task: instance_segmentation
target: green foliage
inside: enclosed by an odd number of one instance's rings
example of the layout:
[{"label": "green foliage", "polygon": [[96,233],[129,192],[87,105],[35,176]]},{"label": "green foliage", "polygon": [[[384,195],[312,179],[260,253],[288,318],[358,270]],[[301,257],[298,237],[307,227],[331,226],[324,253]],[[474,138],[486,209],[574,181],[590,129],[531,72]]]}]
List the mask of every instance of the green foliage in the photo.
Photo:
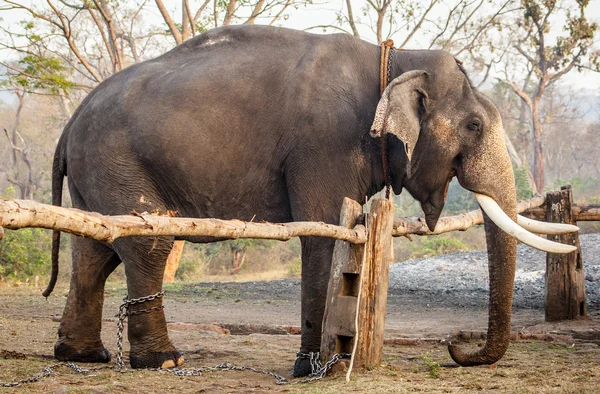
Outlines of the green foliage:
[{"label": "green foliage", "polygon": [[31,55],[27,55],[18,62],[22,68],[22,73],[14,77],[15,82],[30,91],[37,90],[46,90],[53,94],[66,93],[76,85],[68,80],[67,74],[68,70],[58,58],[52,56],[46,57]]},{"label": "green foliage", "polygon": [[517,200],[522,200],[531,198],[534,194],[534,192],[530,185],[528,169],[527,166],[522,166],[520,167],[513,167],[517,196]]},{"label": "green foliage", "polygon": [[186,243],[178,268],[175,274],[176,279],[186,281],[193,280],[206,275],[208,268],[206,261],[206,257],[203,252],[203,245],[201,245],[190,243]]},{"label": "green foliage", "polygon": [[[26,280],[37,275],[45,274],[49,272],[51,258],[50,253],[51,237],[52,231],[35,228],[26,228],[18,230],[5,230],[5,236],[0,242],[0,280],[7,279]],[[0,197],[4,199],[13,199],[17,196],[14,187],[9,186]]]},{"label": "green foliage", "polygon": [[422,358],[426,365],[428,369],[428,373],[430,377],[436,379],[440,378],[440,375],[441,367],[439,363],[433,360],[429,353],[426,353]]},{"label": "green foliage", "polygon": [[65,66],[59,57],[47,54],[47,52],[42,53],[32,48],[44,48],[47,44],[44,39],[40,34],[39,26],[36,26],[34,22],[25,20],[20,22],[23,33],[19,34],[15,33],[11,34],[15,37],[26,40],[28,46],[28,50],[22,52],[24,55],[13,68],[7,68],[4,72],[6,78],[0,81],[0,85],[11,88],[23,87],[27,92],[41,91],[52,94],[67,94],[76,84],[69,80],[70,76],[74,71],[72,67]]},{"label": "green foliage", "polygon": [[558,179],[547,189],[552,190],[559,190],[561,186],[571,185],[574,195],[576,196],[579,194],[586,194],[597,191],[600,186],[600,180],[596,178],[590,177],[581,177],[577,176],[567,180]]},{"label": "green foliage", "polygon": [[301,276],[301,271],[302,265],[301,258],[297,258],[293,260],[287,265],[288,272],[288,276],[291,278],[300,278]]},{"label": "green foliage", "polygon": [[413,242],[414,246],[415,246],[412,253],[412,257],[416,257],[433,256],[461,251],[469,250],[468,246],[465,243],[458,239],[447,236],[441,236],[426,236],[419,238],[418,242]]},{"label": "green foliage", "polygon": [[478,208],[478,205],[474,197],[473,193],[461,187],[457,180],[453,179],[449,186],[448,192],[444,209],[447,215],[451,215],[473,210]]},{"label": "green foliage", "polygon": [[6,230],[4,239],[0,243],[0,279],[11,279],[26,280],[37,275],[47,274],[49,272],[51,259],[50,252],[51,237],[52,231],[34,228],[26,228],[18,230]]}]

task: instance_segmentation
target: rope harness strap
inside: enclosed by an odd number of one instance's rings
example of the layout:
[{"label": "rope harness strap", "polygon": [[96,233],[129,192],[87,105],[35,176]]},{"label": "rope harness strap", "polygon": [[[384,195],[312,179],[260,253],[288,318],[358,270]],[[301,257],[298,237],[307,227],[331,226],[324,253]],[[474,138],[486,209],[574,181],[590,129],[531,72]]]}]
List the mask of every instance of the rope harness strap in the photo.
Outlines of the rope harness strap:
[{"label": "rope harness strap", "polygon": [[[381,43],[380,75],[380,96],[382,96],[390,81],[389,81],[391,73],[392,61],[395,50],[393,40],[389,39]],[[382,133],[380,139],[383,173],[385,184],[385,198],[389,200],[391,195],[391,178],[389,173],[388,164],[386,140],[386,133]]]}]

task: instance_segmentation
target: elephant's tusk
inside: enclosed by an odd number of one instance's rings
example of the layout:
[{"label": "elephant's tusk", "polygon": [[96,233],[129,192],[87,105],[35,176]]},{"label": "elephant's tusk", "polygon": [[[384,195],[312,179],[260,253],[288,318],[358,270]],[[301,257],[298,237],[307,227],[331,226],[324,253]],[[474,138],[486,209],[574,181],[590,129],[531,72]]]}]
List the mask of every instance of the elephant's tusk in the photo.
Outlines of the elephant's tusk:
[{"label": "elephant's tusk", "polygon": [[552,253],[569,253],[575,251],[576,247],[572,245],[568,245],[555,242],[542,238],[522,228],[509,217],[500,207],[495,200],[490,197],[480,194],[474,193],[477,200],[482,209],[497,226],[510,235],[513,236],[522,242],[530,246],[540,250]]},{"label": "elephant's tusk", "polygon": [[566,234],[579,231],[579,227],[569,224],[555,223],[551,223],[534,220],[517,214],[517,222],[520,226],[529,231],[534,233],[543,234],[557,235],[562,234]]}]

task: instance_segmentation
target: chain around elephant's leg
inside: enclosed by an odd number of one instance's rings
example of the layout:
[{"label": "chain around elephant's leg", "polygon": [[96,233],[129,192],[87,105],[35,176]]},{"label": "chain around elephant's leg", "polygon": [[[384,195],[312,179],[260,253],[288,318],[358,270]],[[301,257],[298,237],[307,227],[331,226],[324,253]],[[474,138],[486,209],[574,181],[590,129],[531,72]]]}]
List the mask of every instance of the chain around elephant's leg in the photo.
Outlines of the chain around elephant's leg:
[{"label": "chain around elephant's leg", "polygon": [[[182,354],[174,347],[168,336],[164,311],[162,307],[162,297],[154,297],[142,303],[133,303],[127,308],[128,319],[127,334],[130,344],[130,365],[134,368],[172,368],[183,364]],[[161,292],[165,264],[173,243],[172,239],[166,238],[156,238],[133,237],[126,239],[120,239],[115,242],[115,249],[124,262],[127,280],[128,294],[127,298],[131,300],[143,298]],[[149,309],[152,313],[144,313]]]},{"label": "chain around elephant's leg", "polygon": [[[301,317],[301,325],[302,335],[300,352],[305,354],[316,353],[320,352],[321,333],[329,275],[334,244],[334,240],[324,238],[304,237],[302,241],[302,250]],[[314,369],[309,358],[303,357],[297,357],[294,367],[294,377],[308,376]]]}]

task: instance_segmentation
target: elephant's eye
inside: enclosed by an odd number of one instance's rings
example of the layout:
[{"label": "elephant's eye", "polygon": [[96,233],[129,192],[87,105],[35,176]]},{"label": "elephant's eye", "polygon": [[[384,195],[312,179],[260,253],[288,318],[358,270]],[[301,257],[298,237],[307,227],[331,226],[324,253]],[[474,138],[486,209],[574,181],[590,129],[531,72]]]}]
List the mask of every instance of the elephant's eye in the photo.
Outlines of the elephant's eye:
[{"label": "elephant's eye", "polygon": [[480,132],[481,130],[481,121],[479,120],[475,120],[471,122],[467,125],[467,127],[468,129],[475,132]]}]

